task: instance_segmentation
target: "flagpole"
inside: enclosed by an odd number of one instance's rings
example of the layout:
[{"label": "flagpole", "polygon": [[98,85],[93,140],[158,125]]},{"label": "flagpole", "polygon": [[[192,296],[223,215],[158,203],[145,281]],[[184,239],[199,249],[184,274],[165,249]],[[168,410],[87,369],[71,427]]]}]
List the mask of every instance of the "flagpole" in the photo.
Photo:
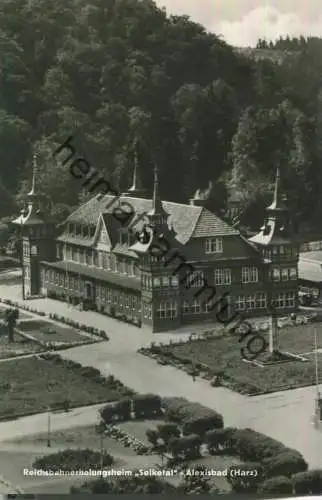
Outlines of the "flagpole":
[{"label": "flagpole", "polygon": [[318,401],[320,398],[319,385],[319,381],[318,362],[318,354],[317,337],[316,330],[314,327],[314,339],[315,357],[315,373],[316,385],[317,397]]}]

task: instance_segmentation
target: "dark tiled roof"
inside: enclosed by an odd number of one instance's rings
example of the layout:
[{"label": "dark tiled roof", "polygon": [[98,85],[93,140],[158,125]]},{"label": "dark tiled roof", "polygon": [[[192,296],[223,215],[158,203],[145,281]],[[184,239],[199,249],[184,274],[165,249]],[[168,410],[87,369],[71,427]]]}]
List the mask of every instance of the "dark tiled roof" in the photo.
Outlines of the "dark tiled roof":
[{"label": "dark tiled roof", "polygon": [[229,235],[239,235],[239,232],[221,219],[208,210],[207,209],[203,209],[200,214],[193,232],[192,237],[222,236]]},{"label": "dark tiled roof", "polygon": [[[228,225],[218,217],[203,207],[164,201],[163,206],[166,212],[169,213],[168,226],[173,228],[177,235],[178,241],[184,245],[193,237],[209,237],[222,236],[232,234],[239,235],[238,231]],[[114,197],[110,195],[101,196],[97,195],[86,203],[78,208],[68,217],[67,221],[85,224],[96,224],[100,213],[107,213],[112,214],[115,209],[118,205],[118,201],[112,204]],[[147,213],[151,210],[152,204],[152,200],[140,198],[133,198],[126,196],[121,196],[119,200],[124,211],[130,211],[131,206],[137,216]],[[133,223],[133,229],[137,231],[141,230],[145,222],[142,218],[138,223]]]},{"label": "dark tiled roof", "polygon": [[108,271],[104,269],[93,268],[88,266],[83,265],[72,262],[59,261],[57,262],[42,262],[45,266],[50,268],[62,270],[65,272],[75,273],[89,278],[93,278],[97,280],[101,280],[105,282],[110,283],[123,288],[135,290],[141,290],[141,283],[139,278],[122,275]]}]

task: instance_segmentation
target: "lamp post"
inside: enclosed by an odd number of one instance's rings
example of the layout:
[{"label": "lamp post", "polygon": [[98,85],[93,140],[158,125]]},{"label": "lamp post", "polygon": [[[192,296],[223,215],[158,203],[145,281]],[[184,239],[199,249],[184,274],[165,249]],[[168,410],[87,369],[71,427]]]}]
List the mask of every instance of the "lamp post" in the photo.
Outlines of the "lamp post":
[{"label": "lamp post", "polygon": [[21,252],[21,258],[22,278],[22,299],[25,300],[25,276],[24,257],[23,237],[23,228],[25,213],[25,209],[24,207],[21,211],[20,224],[20,232]]},{"label": "lamp post", "polygon": [[51,447],[51,420],[50,407],[48,407],[47,412],[47,447]]}]

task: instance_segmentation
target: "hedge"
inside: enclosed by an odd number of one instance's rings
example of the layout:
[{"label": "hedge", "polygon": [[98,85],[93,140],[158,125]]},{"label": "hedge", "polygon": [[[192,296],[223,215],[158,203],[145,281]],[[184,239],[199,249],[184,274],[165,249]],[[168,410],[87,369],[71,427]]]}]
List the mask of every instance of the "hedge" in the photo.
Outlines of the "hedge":
[{"label": "hedge", "polygon": [[308,470],[310,471],[300,472],[296,474],[292,477],[292,481],[294,486],[294,490],[295,494],[304,495],[322,495],[322,470]]},{"label": "hedge", "polygon": [[182,398],[163,398],[163,406],[165,410],[165,419],[169,421],[182,425],[182,430],[185,435],[192,434],[197,434],[202,436],[210,429],[219,428],[223,428],[224,424],[222,415],[213,410],[198,403],[192,403]]},{"label": "hedge", "polygon": [[276,495],[280,496],[281,495],[292,495],[293,491],[292,481],[288,478],[283,476],[275,476],[275,477],[268,479],[261,484],[258,489],[258,493],[263,494]]},{"label": "hedge", "polygon": [[132,400],[133,404],[133,411],[135,414],[136,418],[154,418],[162,414],[161,403],[161,399],[158,395],[152,394],[145,394],[143,395],[135,395]]},{"label": "hedge", "polygon": [[230,466],[228,470],[227,480],[231,485],[234,491],[240,493],[246,493],[256,492],[260,484],[263,480],[263,469],[260,463],[251,462],[247,462],[242,464]]},{"label": "hedge", "polygon": [[101,464],[105,467],[109,467],[113,464],[114,460],[112,456],[108,454],[103,454],[103,458],[100,452],[97,452],[90,449],[65,449],[67,450],[60,451],[56,453],[41,457],[35,460],[31,466],[36,469],[59,471],[59,470],[70,471],[74,471],[80,469],[86,470],[99,468]]}]

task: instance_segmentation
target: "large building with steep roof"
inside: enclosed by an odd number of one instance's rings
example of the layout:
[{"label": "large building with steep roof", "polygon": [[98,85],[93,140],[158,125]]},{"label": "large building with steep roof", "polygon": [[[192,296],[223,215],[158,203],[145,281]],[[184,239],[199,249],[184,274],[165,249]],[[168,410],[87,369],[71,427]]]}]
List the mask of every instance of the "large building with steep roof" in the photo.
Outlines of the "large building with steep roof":
[{"label": "large building with steep roof", "polygon": [[167,331],[184,325],[218,321],[219,313],[226,321],[237,312],[266,315],[273,303],[282,314],[294,311],[297,307],[297,271],[298,247],[289,227],[288,212],[281,200],[279,175],[277,176],[273,203],[267,210],[267,219],[259,234],[249,240],[205,207],[205,201],[197,197],[184,204],[161,200],[159,193],[158,170],[154,170],[154,193],[149,197],[139,181],[137,162],[135,163],[133,185],[127,192],[120,196],[100,193],[78,208],[69,216],[56,236],[40,205],[41,196],[36,193],[34,172],[33,190],[29,195],[28,213],[22,215],[14,222],[20,228],[24,243],[24,289],[27,297],[43,295],[83,306],[134,324],[149,326],[153,332]]}]

